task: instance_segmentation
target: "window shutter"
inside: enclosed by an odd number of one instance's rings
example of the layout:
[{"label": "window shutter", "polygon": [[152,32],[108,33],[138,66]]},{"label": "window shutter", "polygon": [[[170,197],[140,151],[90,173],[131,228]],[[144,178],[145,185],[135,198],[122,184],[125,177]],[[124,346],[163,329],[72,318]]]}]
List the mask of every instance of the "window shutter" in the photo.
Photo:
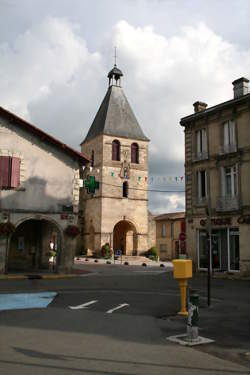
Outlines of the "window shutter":
[{"label": "window shutter", "polygon": [[201,135],[200,131],[197,131],[196,134],[196,141],[197,153],[198,155],[201,151]]},{"label": "window shutter", "polygon": [[226,195],[225,184],[225,171],[224,167],[220,167],[221,181],[221,195],[224,196]]},{"label": "window shutter", "polygon": [[11,175],[11,187],[15,188],[19,186],[20,184],[20,159],[15,157],[12,158]]},{"label": "window shutter", "polygon": [[230,144],[234,144],[236,143],[235,140],[235,123],[232,121],[230,121],[229,124],[229,132]]},{"label": "window shutter", "polygon": [[0,188],[6,188],[10,187],[10,157],[6,156],[0,156]]},{"label": "window shutter", "polygon": [[227,122],[225,123],[224,124],[224,145],[228,145],[229,143],[229,123]]},{"label": "window shutter", "polygon": [[202,151],[205,152],[207,151],[207,142],[206,129],[202,129]]}]

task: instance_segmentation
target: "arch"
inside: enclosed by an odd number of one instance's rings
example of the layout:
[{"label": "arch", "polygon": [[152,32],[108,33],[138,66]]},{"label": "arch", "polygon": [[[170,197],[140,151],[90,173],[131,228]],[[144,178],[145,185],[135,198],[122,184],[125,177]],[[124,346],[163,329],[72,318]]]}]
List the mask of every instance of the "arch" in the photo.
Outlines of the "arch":
[{"label": "arch", "polygon": [[137,231],[135,225],[129,221],[125,220],[124,220],[117,222],[114,227],[113,232],[113,249],[115,252],[119,250],[125,255],[136,255],[137,253]]},{"label": "arch", "polygon": [[124,182],[123,183],[123,198],[128,198],[128,182],[126,181]]},{"label": "arch", "polygon": [[115,161],[120,161],[120,142],[117,140],[113,140],[112,145],[112,160]]},{"label": "arch", "polygon": [[[8,249],[8,256],[6,261],[8,270],[19,271],[28,271],[48,269],[55,271],[59,262],[63,241],[63,231],[56,221],[50,218],[38,215],[36,215],[24,218],[18,221],[16,225],[16,229],[10,239]],[[56,256],[54,259],[51,256],[50,250],[56,251]]]},{"label": "arch", "polygon": [[132,143],[131,146],[131,163],[139,164],[139,147],[137,143]]}]

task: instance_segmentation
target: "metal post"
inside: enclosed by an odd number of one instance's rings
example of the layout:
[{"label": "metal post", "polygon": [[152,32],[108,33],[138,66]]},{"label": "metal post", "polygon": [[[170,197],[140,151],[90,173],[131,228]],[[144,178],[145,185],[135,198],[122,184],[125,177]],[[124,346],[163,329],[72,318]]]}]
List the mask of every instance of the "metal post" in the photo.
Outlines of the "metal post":
[{"label": "metal post", "polygon": [[207,245],[208,251],[208,263],[207,284],[207,302],[208,306],[210,306],[211,300],[211,281],[212,261],[212,238],[211,217],[211,203],[210,182],[210,169],[207,174],[207,223],[208,243],[208,247]]}]

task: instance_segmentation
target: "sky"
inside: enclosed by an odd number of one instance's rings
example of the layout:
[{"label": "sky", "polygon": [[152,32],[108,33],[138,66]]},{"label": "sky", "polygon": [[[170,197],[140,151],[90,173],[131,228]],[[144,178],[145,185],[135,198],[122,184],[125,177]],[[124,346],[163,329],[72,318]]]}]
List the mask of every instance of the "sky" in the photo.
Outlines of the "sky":
[{"label": "sky", "polygon": [[184,133],[179,123],[181,118],[193,112],[193,103],[199,99],[210,106],[233,98],[232,81],[243,76],[250,79],[250,35],[249,31],[250,5],[249,0],[105,0],[0,0],[0,106],[10,110],[78,150],[90,126],[106,92],[108,83],[107,74],[114,64],[114,46],[117,46],[117,66],[123,71],[124,77],[122,84],[126,95],[145,134],[150,139],[149,156],[150,190],[168,190],[172,193],[149,192],[149,209],[154,213],[181,211],[185,209],[184,182],[176,176],[184,176]]}]

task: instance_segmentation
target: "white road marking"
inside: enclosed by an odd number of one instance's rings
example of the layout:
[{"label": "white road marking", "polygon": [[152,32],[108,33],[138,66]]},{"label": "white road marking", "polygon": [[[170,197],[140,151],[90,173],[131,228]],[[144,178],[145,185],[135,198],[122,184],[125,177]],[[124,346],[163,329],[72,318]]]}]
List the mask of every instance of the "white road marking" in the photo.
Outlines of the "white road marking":
[{"label": "white road marking", "polygon": [[82,309],[86,308],[91,305],[98,302],[98,300],[92,300],[94,301],[90,301],[86,303],[76,306],[69,306],[69,308],[74,310],[78,309]]},{"label": "white road marking", "polygon": [[107,311],[106,313],[110,314],[117,310],[127,306],[129,306],[129,304],[125,303],[123,304],[121,304],[114,308]]}]

